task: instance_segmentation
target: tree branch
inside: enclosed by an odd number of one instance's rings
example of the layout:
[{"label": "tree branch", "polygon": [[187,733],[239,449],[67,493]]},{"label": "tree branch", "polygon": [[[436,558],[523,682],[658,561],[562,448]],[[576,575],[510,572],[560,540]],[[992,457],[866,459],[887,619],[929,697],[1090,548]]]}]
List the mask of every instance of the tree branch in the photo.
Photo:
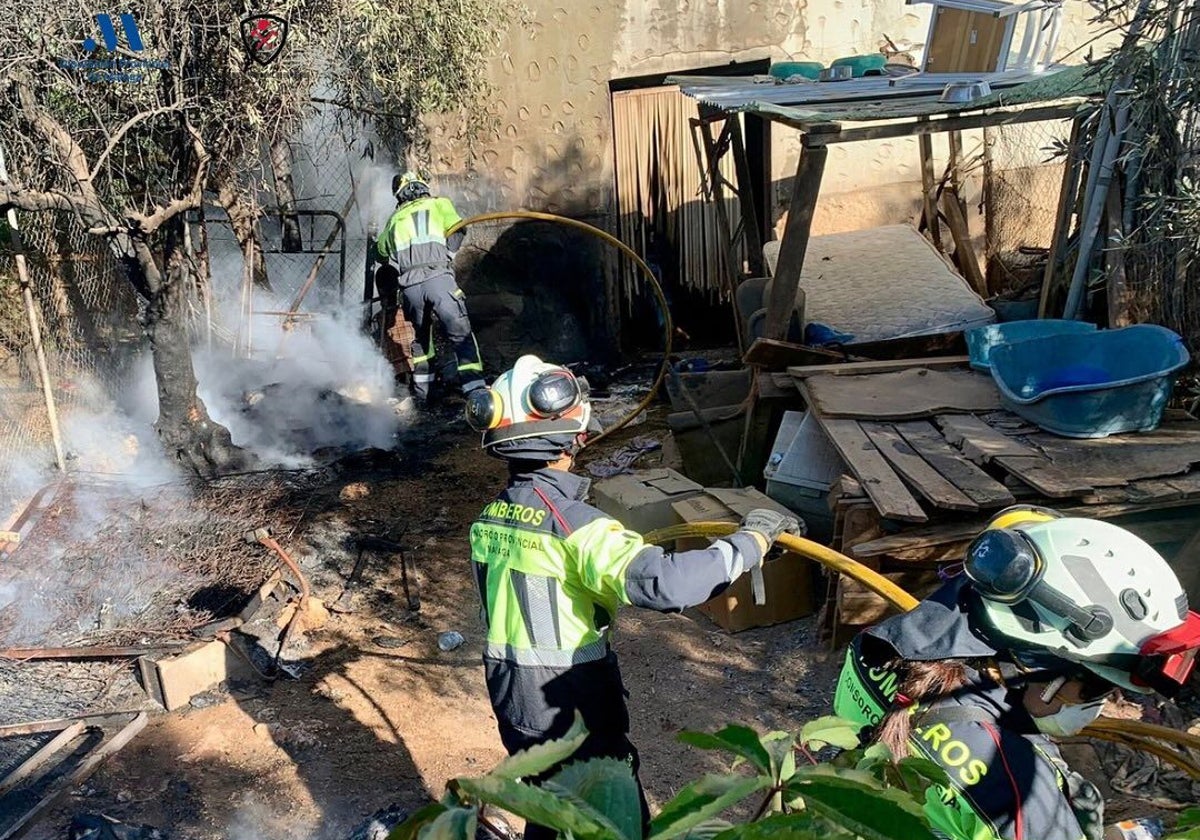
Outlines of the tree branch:
[{"label": "tree branch", "polygon": [[165,206],[158,207],[151,215],[130,212],[126,214],[127,220],[144,236],[152,234],[165,223],[179,214],[200,206],[203,196],[203,187],[206,180],[211,158],[198,131],[192,125],[185,117],[184,124],[192,139],[192,149],[196,159],[196,167],[191,191],[186,196],[173,200]]},{"label": "tree branch", "polygon": [[138,113],[125,122],[108,140],[106,147],[97,158],[88,175],[88,180],[94,180],[104,162],[115,149],[127,133],[139,123],[155,116],[180,110],[186,106],[187,102],[178,102],[173,104]]},{"label": "tree branch", "polygon": [[76,210],[76,205],[66,194],[60,193],[34,191],[12,183],[0,183],[0,211],[6,211],[10,208],[33,212],[39,212],[49,210]]}]

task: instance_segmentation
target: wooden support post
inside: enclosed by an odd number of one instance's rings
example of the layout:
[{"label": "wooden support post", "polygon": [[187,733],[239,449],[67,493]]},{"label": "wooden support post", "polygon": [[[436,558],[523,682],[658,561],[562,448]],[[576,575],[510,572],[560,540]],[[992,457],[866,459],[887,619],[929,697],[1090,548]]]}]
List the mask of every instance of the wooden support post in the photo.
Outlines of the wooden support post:
[{"label": "wooden support post", "polygon": [[1130,307],[1130,291],[1127,281],[1123,220],[1124,210],[1123,192],[1119,183],[1115,181],[1108,194],[1106,211],[1108,216],[1105,249],[1105,259],[1107,270],[1107,296],[1108,326],[1113,329],[1128,326],[1133,322]]},{"label": "wooden support post", "polygon": [[964,219],[968,219],[968,208],[962,187],[963,169],[963,146],[962,133],[959,129],[948,132],[948,138],[950,157],[950,184],[958,196],[958,203],[961,210],[961,214]]},{"label": "wooden support post", "polygon": [[933,163],[932,140],[930,134],[921,134],[918,138],[923,195],[923,205],[925,222],[930,239],[939,251],[944,251],[938,219],[938,214],[936,197],[937,185]]},{"label": "wooden support post", "polygon": [[[736,338],[740,354],[748,349],[743,329],[744,321],[737,304],[736,288],[741,278],[741,266],[735,263],[735,248],[725,201],[724,188],[720,168],[719,142],[713,139],[710,121],[696,120],[692,122],[693,135],[698,128],[702,136],[704,148],[704,159],[699,162],[706,173],[706,178],[717,217],[718,236],[720,241],[725,271],[726,288],[734,316]],[[723,142],[730,129],[730,121],[737,122],[737,114],[728,117],[721,136]]]},{"label": "wooden support post", "polygon": [[764,337],[777,340],[786,340],[811,232],[812,223],[828,154],[826,146],[803,147],[797,168],[786,225],[780,247],[779,257],[773,280],[766,319]]},{"label": "wooden support post", "polygon": [[1079,144],[1084,119],[1077,118],[1073,121],[1068,145],[1068,156],[1064,168],[1056,214],[1056,220],[1042,286],[1039,307],[1038,318],[1046,318],[1051,314],[1050,309],[1056,289],[1059,264],[1063,258],[1074,212],[1082,166]]},{"label": "wooden support post", "polygon": [[967,220],[963,215],[957,191],[953,189],[948,189],[943,192],[942,203],[948,226],[955,245],[955,254],[958,263],[972,287],[985,300],[989,295],[988,285],[971,246]]},{"label": "wooden support post", "polygon": [[742,130],[740,114],[730,114],[729,126],[732,151],[734,158],[742,220],[742,227],[751,277],[762,277],[767,275],[762,250],[763,245],[760,225],[755,203],[751,172]]},{"label": "wooden support post", "polygon": [[[33,295],[15,210],[10,206],[6,215],[15,256],[15,260],[29,327],[45,403],[56,463],[59,470],[65,472],[66,468],[64,450],[50,375],[42,339],[39,314]],[[2,148],[0,148],[0,183],[7,184],[9,180]]]}]

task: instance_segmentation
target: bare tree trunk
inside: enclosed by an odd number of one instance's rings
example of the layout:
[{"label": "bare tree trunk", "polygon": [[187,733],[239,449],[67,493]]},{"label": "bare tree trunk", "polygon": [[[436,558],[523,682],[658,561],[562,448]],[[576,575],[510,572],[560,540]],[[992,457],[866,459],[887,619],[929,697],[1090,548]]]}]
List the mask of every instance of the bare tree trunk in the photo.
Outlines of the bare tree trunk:
[{"label": "bare tree trunk", "polygon": [[242,252],[250,254],[253,280],[256,285],[269,291],[273,291],[267,273],[262,249],[256,230],[256,214],[242,193],[238,191],[228,175],[215,176],[218,181],[218,201],[229,217],[233,232]]},{"label": "bare tree trunk", "polygon": [[274,179],[276,197],[282,217],[283,250],[290,253],[300,252],[303,247],[299,218],[293,212],[296,208],[296,203],[292,172],[292,163],[290,147],[285,138],[277,138],[271,145],[271,162]]},{"label": "bare tree trunk", "polygon": [[[151,347],[159,400],[159,415],[155,427],[165,452],[183,466],[202,477],[209,477],[245,468],[253,462],[248,453],[232,444],[231,435],[225,427],[211,420],[204,404],[196,392],[197,382],[193,366],[185,305],[188,285],[188,266],[174,236],[168,236],[166,272],[160,271],[147,244],[143,240],[135,243],[139,266],[146,274],[152,292],[146,312],[147,332]],[[175,226],[180,220],[172,220]]]}]

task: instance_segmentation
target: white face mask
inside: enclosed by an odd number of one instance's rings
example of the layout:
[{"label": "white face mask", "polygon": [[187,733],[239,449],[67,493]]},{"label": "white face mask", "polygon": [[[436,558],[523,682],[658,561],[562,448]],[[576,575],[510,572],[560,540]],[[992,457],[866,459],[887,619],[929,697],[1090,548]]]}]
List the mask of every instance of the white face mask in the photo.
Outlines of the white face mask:
[{"label": "white face mask", "polygon": [[1054,714],[1043,717],[1034,718],[1035,725],[1042,734],[1059,737],[1068,737],[1076,735],[1099,717],[1103,709],[1104,702],[1102,699],[1088,704],[1074,705],[1064,705]]}]

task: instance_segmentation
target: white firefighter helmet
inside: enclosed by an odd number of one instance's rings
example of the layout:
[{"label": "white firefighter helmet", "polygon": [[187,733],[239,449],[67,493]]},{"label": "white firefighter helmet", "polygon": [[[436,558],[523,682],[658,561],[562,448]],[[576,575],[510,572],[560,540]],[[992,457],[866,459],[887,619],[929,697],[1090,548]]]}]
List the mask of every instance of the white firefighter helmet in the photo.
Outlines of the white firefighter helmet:
[{"label": "white firefighter helmet", "polygon": [[570,448],[578,436],[590,431],[591,415],[587,382],[564,367],[545,362],[533,355],[524,355],[518,359],[512,369],[499,376],[490,388],[479,388],[467,393],[466,418],[471,427],[482,433],[482,444],[489,452],[506,457],[518,458],[547,456],[551,460]]},{"label": "white firefighter helmet", "polygon": [[1080,518],[1053,518],[1040,515],[1003,518],[1004,526],[986,529],[969,547],[964,570],[982,599],[984,619],[992,632],[1012,644],[1015,653],[1047,654],[1078,665],[1119,686],[1140,693],[1173,693],[1189,678],[1200,644],[1200,616],[1188,610],[1188,598],[1170,566],[1150,545],[1124,529],[1102,521]]}]

